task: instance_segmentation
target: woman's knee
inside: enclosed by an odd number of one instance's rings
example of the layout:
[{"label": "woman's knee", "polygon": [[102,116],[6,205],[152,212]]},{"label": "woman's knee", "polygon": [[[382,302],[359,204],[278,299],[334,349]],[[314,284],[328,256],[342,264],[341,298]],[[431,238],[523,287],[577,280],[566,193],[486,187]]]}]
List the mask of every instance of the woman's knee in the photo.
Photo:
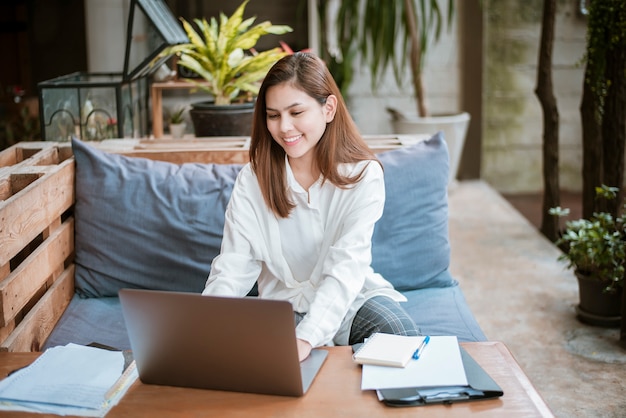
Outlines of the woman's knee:
[{"label": "woman's knee", "polygon": [[352,325],[350,337],[350,344],[361,342],[375,332],[403,335],[419,335],[420,331],[418,327],[405,310],[401,307],[399,303],[388,297],[384,296],[377,296],[367,300],[357,313]]}]

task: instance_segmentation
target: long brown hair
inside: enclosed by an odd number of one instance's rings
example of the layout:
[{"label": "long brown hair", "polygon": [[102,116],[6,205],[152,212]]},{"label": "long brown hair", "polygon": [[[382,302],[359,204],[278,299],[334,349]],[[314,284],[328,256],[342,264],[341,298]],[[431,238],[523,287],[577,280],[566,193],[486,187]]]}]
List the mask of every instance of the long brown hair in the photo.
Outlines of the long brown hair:
[{"label": "long brown hair", "polygon": [[270,70],[261,85],[255,108],[250,150],[250,159],[252,168],[256,174],[266,204],[279,217],[287,218],[294,205],[288,197],[285,170],[285,151],[272,137],[267,127],[266,112],[266,93],[268,88],[284,83],[288,83],[303,91],[323,105],[330,94],[337,96],[337,109],[333,120],[327,124],[324,134],[314,149],[316,163],[325,181],[329,181],[337,187],[345,188],[359,181],[363,173],[352,177],[342,175],[338,169],[340,163],[352,163],[365,160],[376,160],[375,156],[363,139],[348,111],[339,89],[323,61],[314,54],[298,52],[280,59]]}]

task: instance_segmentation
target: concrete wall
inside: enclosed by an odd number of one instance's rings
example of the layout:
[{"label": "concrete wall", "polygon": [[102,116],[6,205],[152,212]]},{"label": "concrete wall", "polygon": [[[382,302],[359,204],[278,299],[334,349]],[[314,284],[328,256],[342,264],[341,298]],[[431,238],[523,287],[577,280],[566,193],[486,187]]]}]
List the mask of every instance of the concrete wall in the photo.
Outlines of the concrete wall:
[{"label": "concrete wall", "polygon": [[[536,86],[538,51],[541,31],[542,1],[483,0],[484,51],[483,62],[483,121],[473,119],[472,123],[482,123],[481,176],[498,190],[507,193],[537,192],[543,190],[542,169],[542,110],[534,92]],[[582,95],[583,67],[579,64],[584,55],[586,27],[586,19],[577,12],[578,1],[563,0],[558,3],[558,12],[553,60],[553,79],[560,115],[560,155],[561,187],[566,190],[581,190],[581,129],[578,109]],[[369,89],[369,76],[364,68],[358,74],[348,96],[354,118],[364,133],[391,133],[389,118],[383,108],[390,106],[415,112],[415,106],[410,96],[412,89],[407,75],[404,86],[397,88],[389,75],[378,93],[373,94]],[[459,83],[461,68],[459,50],[462,41],[456,23],[431,50],[428,60],[425,77],[432,112],[459,111],[461,87]]]},{"label": "concrete wall", "polygon": [[[542,169],[543,116],[540,104],[535,94],[543,1],[490,0],[486,2],[485,13],[484,103],[483,138],[481,177],[490,183],[499,191],[509,193],[534,192],[543,190]],[[560,117],[560,183],[563,190],[581,190],[581,125],[579,107],[581,100],[584,68],[581,64],[585,48],[586,18],[578,14],[578,1],[559,1],[553,57],[553,81]]]}]

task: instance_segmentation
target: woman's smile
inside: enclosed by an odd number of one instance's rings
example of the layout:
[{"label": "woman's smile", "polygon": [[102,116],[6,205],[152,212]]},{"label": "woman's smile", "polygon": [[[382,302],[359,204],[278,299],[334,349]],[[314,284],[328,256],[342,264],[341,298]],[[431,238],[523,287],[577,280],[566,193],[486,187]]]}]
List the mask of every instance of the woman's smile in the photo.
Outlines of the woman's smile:
[{"label": "woman's smile", "polygon": [[300,134],[299,135],[287,137],[283,137],[283,141],[288,145],[295,145],[303,136],[304,135]]}]

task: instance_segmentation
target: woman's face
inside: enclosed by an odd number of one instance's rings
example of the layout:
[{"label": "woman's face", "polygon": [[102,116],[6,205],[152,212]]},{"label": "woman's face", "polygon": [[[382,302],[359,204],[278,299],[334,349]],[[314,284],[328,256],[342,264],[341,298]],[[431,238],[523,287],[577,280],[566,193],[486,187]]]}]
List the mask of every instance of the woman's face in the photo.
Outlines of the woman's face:
[{"label": "woman's face", "polygon": [[327,123],[331,122],[335,115],[337,99],[334,95],[329,95],[324,105],[320,103],[303,91],[288,83],[283,83],[266,89],[266,121],[268,129],[274,139],[285,151],[289,159],[313,158],[312,150],[319,141],[325,131]]}]

